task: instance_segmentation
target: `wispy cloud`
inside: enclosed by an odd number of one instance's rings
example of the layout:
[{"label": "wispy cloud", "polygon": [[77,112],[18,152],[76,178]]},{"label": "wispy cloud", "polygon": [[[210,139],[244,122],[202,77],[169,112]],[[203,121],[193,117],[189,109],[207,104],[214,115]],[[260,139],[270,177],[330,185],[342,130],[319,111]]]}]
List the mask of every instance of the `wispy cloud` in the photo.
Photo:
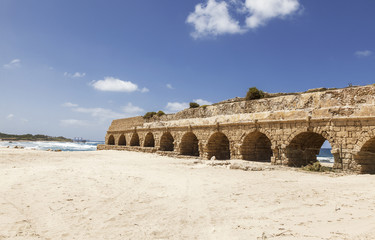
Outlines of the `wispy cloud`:
[{"label": "wispy cloud", "polygon": [[122,92],[132,92],[139,91],[143,93],[147,92],[150,90],[146,88],[144,88],[140,89],[137,84],[133,83],[130,81],[124,81],[116,78],[110,77],[105,77],[103,80],[93,81],[89,84],[97,90],[101,91]]},{"label": "wispy cloud", "polygon": [[200,105],[210,105],[213,103],[202,99],[194,99],[193,102],[195,102],[199,104]]},{"label": "wispy cloud", "polygon": [[140,92],[144,93],[149,92],[149,89],[145,87],[141,89]]},{"label": "wispy cloud", "polygon": [[127,116],[123,113],[118,113],[113,111],[109,109],[101,108],[91,108],[75,107],[77,108],[73,108],[73,111],[81,113],[85,113],[91,115],[91,116],[100,120],[103,121],[110,119],[114,119],[126,117]]},{"label": "wispy cloud", "polygon": [[[181,111],[190,107],[189,103],[187,102],[168,102],[164,110],[168,113],[174,113],[180,111]],[[213,103],[206,100],[200,99],[194,99],[192,102],[198,103],[200,105],[210,105]]]},{"label": "wispy cloud", "polygon": [[166,84],[166,87],[169,89],[174,89],[174,87],[170,84]]},{"label": "wispy cloud", "polygon": [[[283,19],[298,12],[302,7],[298,0],[224,0],[222,1],[210,0],[205,3],[200,3],[195,6],[195,11],[188,15],[186,22],[194,26],[194,30],[191,34],[193,38],[203,38],[209,36],[215,36],[227,34],[241,34],[253,29],[266,25],[271,19]],[[231,10],[235,11],[239,17],[245,18],[245,22],[242,24],[232,16],[230,14]]]},{"label": "wispy cloud", "polygon": [[[74,104],[70,102],[66,102],[61,106],[70,108],[74,112],[85,114],[91,117],[94,120],[90,121],[73,119],[62,120],[61,124],[65,126],[72,125],[94,125],[98,123],[102,123],[110,120],[122,118],[131,117],[139,115],[145,111],[141,108],[132,104],[133,103],[128,103],[126,106],[122,107],[120,112],[112,111],[114,110],[98,107],[94,108],[90,108],[82,107],[77,104]],[[89,122],[96,122],[92,123]]]},{"label": "wispy cloud", "polygon": [[64,75],[65,76],[71,78],[82,78],[86,76],[86,73],[82,73],[78,72],[72,73],[65,72]]},{"label": "wispy cloud", "polygon": [[11,120],[14,118],[14,114],[8,114],[6,117],[6,119]]},{"label": "wispy cloud", "polygon": [[373,53],[372,51],[368,50],[364,50],[362,51],[356,51],[355,54],[357,57],[368,57],[372,55]]},{"label": "wispy cloud", "polygon": [[189,107],[189,103],[185,102],[168,102],[165,108],[166,112],[168,113],[172,113],[180,111],[185,109]]},{"label": "wispy cloud", "polygon": [[78,104],[74,104],[70,102],[65,102],[67,103],[63,103],[62,106],[65,107],[78,107]]},{"label": "wispy cloud", "polygon": [[89,122],[84,120],[70,119],[63,119],[65,120],[60,120],[60,125],[64,126],[65,127],[69,127],[74,126],[85,127],[93,125]]},{"label": "wispy cloud", "polygon": [[128,103],[127,105],[122,108],[123,112],[128,115],[130,116],[133,115],[139,114],[145,111],[141,108],[137,106],[135,106],[131,103]]},{"label": "wispy cloud", "polygon": [[4,63],[3,68],[8,69],[12,69],[20,67],[21,60],[19,59],[13,59],[13,60],[8,63],[9,64],[5,64]]}]

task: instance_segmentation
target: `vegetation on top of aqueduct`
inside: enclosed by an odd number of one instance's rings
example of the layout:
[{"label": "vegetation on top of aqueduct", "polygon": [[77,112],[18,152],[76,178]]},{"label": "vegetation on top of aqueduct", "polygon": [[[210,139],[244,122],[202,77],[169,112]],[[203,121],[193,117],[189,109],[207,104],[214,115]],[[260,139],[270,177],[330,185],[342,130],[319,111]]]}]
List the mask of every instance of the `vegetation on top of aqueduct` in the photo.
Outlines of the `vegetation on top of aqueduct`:
[{"label": "vegetation on top of aqueduct", "polygon": [[200,105],[199,104],[194,102],[190,102],[190,105],[189,103],[190,108],[198,108]]},{"label": "vegetation on top of aqueduct", "polygon": [[166,114],[162,111],[160,110],[157,112],[148,112],[142,117],[145,119],[149,119],[155,116],[155,115],[159,117],[161,117],[161,116]]},{"label": "vegetation on top of aqueduct", "polygon": [[255,87],[250,87],[248,91],[245,98],[247,100],[259,99],[264,98],[265,94],[262,90],[259,90]]}]

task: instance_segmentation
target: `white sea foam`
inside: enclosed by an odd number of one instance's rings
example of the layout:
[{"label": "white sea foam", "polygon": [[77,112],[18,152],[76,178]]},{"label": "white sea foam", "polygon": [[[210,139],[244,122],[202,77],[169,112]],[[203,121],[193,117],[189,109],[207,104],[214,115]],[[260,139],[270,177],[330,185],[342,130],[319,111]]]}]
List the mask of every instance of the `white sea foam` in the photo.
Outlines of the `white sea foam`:
[{"label": "white sea foam", "polygon": [[3,147],[13,147],[18,146],[23,147],[26,149],[49,150],[48,149],[54,150],[71,151],[95,151],[97,147],[97,144],[101,144],[103,142],[88,142],[84,143],[66,142],[59,142],[37,141],[6,141],[2,141],[4,142],[0,142],[0,146]]},{"label": "white sea foam", "polygon": [[332,157],[319,157],[318,155],[317,159],[319,162],[328,163],[334,163],[334,158]]}]

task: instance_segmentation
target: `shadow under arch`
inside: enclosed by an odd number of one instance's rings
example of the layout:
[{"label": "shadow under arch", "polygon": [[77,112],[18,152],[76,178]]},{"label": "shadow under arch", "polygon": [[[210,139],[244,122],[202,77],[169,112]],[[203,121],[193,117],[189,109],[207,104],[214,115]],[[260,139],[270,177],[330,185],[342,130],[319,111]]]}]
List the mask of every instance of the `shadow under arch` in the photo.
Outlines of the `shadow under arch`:
[{"label": "shadow under arch", "polygon": [[258,131],[254,131],[256,132],[249,133],[243,140],[240,150],[242,157],[243,161],[244,160],[263,162],[271,162],[271,157],[273,153],[272,150],[272,145],[270,140],[265,134]]},{"label": "shadow under arch", "polygon": [[107,144],[110,145],[115,145],[115,139],[113,135],[110,135],[108,138]]},{"label": "shadow under arch", "polygon": [[375,174],[375,137],[372,137],[363,144],[359,151],[354,157],[355,162],[359,165],[359,171],[360,173],[364,173]]},{"label": "shadow under arch", "polygon": [[199,156],[199,143],[198,139],[195,134],[191,132],[188,132],[184,134],[181,140],[180,149],[180,154],[182,155],[195,156]]},{"label": "shadow under arch", "polygon": [[160,150],[163,151],[174,151],[174,139],[170,132],[165,132],[162,136],[160,140]]},{"label": "shadow under arch", "polygon": [[[293,137],[286,149],[286,156],[288,160],[288,165],[290,166],[299,167],[308,165],[317,161],[317,157],[324,142],[327,140],[333,148],[332,142],[321,134],[313,132],[301,132]],[[336,156],[335,161],[336,163]]]},{"label": "shadow under arch", "polygon": [[145,137],[144,144],[143,146],[146,147],[155,147],[155,143],[154,136],[151,132],[148,132]]},{"label": "shadow under arch", "polygon": [[211,159],[214,155],[216,159],[221,160],[225,160],[230,159],[230,151],[229,140],[226,135],[220,132],[215,132],[217,133],[212,134],[209,139],[206,147],[207,153],[207,159]]},{"label": "shadow under arch", "polygon": [[130,141],[130,146],[140,146],[139,136],[138,133],[134,132]]},{"label": "shadow under arch", "polygon": [[118,145],[122,146],[126,146],[126,139],[123,133],[119,138],[118,143]]}]

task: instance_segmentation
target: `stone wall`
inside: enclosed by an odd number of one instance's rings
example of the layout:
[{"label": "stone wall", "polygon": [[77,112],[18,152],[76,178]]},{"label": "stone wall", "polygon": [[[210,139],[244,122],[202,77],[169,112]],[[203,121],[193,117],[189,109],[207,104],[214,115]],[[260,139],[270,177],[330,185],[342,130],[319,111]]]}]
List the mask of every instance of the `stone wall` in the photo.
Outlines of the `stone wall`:
[{"label": "stone wall", "polygon": [[[210,158],[214,156],[218,159],[243,159],[251,161],[268,161],[274,164],[282,164],[292,166],[302,166],[315,161],[320,148],[326,139],[330,142],[335,160],[334,168],[359,172],[368,172],[375,173],[375,85],[288,95],[271,98],[247,101],[231,101],[202,108],[187,109],[177,113],[145,120],[141,117],[114,120],[109,128],[106,137],[106,144],[97,149],[116,149],[125,138],[126,146],[136,146],[135,151],[157,151],[161,150],[178,154],[194,156],[198,155],[202,158]],[[138,144],[134,145],[134,140],[138,138]],[[149,144],[151,137],[154,145]],[[114,142],[108,141],[113,138]]]}]

